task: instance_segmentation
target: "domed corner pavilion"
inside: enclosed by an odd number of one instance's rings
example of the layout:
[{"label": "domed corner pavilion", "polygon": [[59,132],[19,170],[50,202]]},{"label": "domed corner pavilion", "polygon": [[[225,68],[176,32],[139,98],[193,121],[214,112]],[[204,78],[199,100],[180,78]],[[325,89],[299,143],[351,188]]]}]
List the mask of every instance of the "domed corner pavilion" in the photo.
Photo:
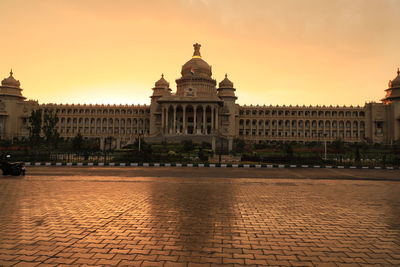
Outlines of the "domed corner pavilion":
[{"label": "domed corner pavilion", "polygon": [[[153,90],[151,106],[151,126],[152,131],[147,139],[148,141],[153,142],[165,141],[170,142],[180,142],[184,140],[191,140],[195,142],[210,142],[215,150],[217,139],[226,141],[226,149],[232,150],[232,139],[227,132],[224,134],[219,127],[223,124],[220,120],[224,117],[224,99],[220,97],[216,86],[217,82],[212,77],[212,69],[210,65],[202,59],[200,52],[201,45],[197,43],[193,45],[194,51],[192,58],[183,65],[181,71],[181,77],[176,80],[177,88],[176,93],[172,93],[168,83],[162,75],[161,80],[157,81]],[[234,109],[227,114],[235,114]]]}]

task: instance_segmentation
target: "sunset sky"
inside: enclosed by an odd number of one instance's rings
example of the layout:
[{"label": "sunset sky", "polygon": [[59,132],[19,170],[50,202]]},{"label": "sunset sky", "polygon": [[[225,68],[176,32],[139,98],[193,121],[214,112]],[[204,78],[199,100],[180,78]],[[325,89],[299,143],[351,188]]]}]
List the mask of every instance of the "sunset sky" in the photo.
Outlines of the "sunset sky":
[{"label": "sunset sky", "polygon": [[8,77],[9,70],[13,68],[15,78],[20,80],[24,95],[41,103],[93,103],[116,104],[145,104],[150,102],[151,89],[163,72],[172,89],[176,89],[175,79],[180,77],[181,66],[192,57],[194,43],[201,43],[202,58],[212,65],[214,78],[220,83],[226,72],[234,83],[239,104],[306,105],[362,105],[367,101],[379,101],[383,96],[389,80],[395,78],[397,68],[400,64],[400,0],[195,0],[153,0],[149,1],[119,0],[0,0],[0,78]]}]

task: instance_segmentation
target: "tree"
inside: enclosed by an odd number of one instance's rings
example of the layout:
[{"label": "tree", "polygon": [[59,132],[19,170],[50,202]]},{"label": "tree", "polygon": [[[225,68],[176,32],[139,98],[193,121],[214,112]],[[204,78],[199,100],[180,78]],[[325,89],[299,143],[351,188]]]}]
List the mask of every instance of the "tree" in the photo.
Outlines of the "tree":
[{"label": "tree", "polygon": [[56,113],[51,110],[46,109],[44,110],[43,119],[43,124],[42,129],[47,142],[50,146],[52,145],[56,146],[57,142],[59,138],[59,134],[56,127],[59,120],[59,119]]},{"label": "tree", "polygon": [[344,148],[344,143],[342,139],[335,139],[332,143],[332,147],[336,149],[337,150],[343,150]]},{"label": "tree", "polygon": [[28,127],[29,131],[30,141],[33,146],[39,144],[40,142],[40,136],[42,128],[42,109],[38,109],[36,110],[32,110],[31,115],[28,120],[29,121],[29,125]]},{"label": "tree", "polygon": [[211,144],[207,142],[204,141],[202,142],[200,147],[203,149],[211,149]]},{"label": "tree", "polygon": [[356,144],[355,151],[355,160],[356,164],[359,164],[361,159],[360,150],[359,145]]},{"label": "tree", "polygon": [[285,156],[289,157],[289,158],[293,157],[294,151],[291,143],[284,143],[283,145],[283,149]]},{"label": "tree", "polygon": [[208,156],[204,153],[203,148],[200,148],[198,152],[198,158],[202,161],[206,161],[208,158]]},{"label": "tree", "polygon": [[80,132],[78,132],[76,136],[72,139],[72,149],[75,151],[81,151],[85,148],[83,148],[84,142],[83,138]]},{"label": "tree", "polygon": [[242,139],[237,138],[237,139],[234,140],[234,144],[235,150],[236,152],[240,153],[244,152],[244,149],[246,145],[245,141]]},{"label": "tree", "polygon": [[193,140],[185,140],[181,143],[183,143],[183,147],[182,148],[183,152],[189,152],[193,150],[194,149],[194,145],[192,141]]}]

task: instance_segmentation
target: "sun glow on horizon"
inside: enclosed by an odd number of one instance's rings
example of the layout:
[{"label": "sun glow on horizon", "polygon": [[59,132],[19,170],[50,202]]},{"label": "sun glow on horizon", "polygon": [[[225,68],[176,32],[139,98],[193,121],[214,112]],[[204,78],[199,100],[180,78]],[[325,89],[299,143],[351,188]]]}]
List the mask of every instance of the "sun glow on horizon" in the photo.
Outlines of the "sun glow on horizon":
[{"label": "sun glow on horizon", "polygon": [[[363,105],[365,101],[379,101],[383,96],[389,79],[393,79],[400,60],[397,44],[400,40],[400,28],[396,20],[400,11],[400,2],[389,0],[342,1],[334,0],[328,2],[310,0],[254,1],[250,4],[240,0],[209,1],[205,0],[181,1],[156,0],[151,2],[94,0],[81,1],[73,0],[42,1],[35,3],[18,0],[4,0],[0,2],[1,15],[2,34],[7,37],[0,45],[2,60],[0,64],[0,79],[8,76],[9,69],[13,67],[15,79],[20,80],[26,98],[37,99],[41,103],[148,104],[155,83],[163,72],[172,90],[176,90],[175,79],[180,77],[181,66],[193,56],[193,42],[201,44],[201,58],[211,65],[214,79],[219,83],[227,72],[235,87],[239,104],[282,105]],[[20,15],[18,20],[13,19],[16,13]]]}]

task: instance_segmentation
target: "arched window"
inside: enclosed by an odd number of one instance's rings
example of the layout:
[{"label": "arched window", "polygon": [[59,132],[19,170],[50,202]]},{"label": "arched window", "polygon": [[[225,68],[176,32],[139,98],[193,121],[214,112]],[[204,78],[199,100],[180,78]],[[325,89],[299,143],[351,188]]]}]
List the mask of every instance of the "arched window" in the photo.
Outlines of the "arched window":
[{"label": "arched window", "polygon": [[312,122],[312,128],[316,128],[317,124],[317,123],[314,119]]}]

